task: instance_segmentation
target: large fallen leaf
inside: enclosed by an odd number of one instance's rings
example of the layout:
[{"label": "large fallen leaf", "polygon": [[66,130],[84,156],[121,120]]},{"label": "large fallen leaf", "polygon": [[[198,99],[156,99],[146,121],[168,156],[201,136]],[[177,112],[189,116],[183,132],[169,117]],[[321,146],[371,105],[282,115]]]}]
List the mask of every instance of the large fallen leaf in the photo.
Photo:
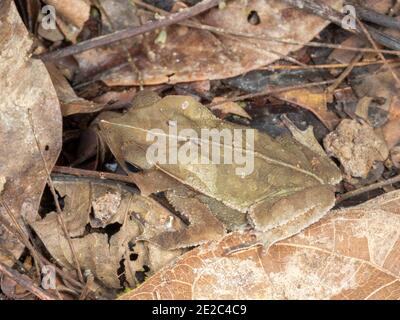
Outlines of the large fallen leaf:
[{"label": "large fallen leaf", "polygon": [[[56,190],[64,201],[63,217],[82,269],[88,270],[107,287],[120,288],[123,281],[118,271],[122,265],[124,269],[124,277],[130,287],[135,287],[138,283],[137,273],[145,273],[150,275],[175,258],[182,254],[182,250],[164,250],[149,242],[137,241],[139,236],[145,233],[150,237],[154,237],[161,232],[179,230],[183,227],[183,223],[162,206],[152,199],[135,194],[135,190],[122,185],[92,181],[87,179],[73,179],[58,177],[54,182]],[[67,239],[58,221],[56,212],[51,212],[41,219],[31,223],[31,225],[55,260],[61,265],[73,271],[74,267],[72,255]]]},{"label": "large fallen leaf", "polygon": [[228,236],[216,243],[209,243],[187,253],[178,259],[175,263],[164,268],[140,287],[122,296],[121,299],[285,299],[400,299],[400,191],[395,191],[370,201],[360,206],[348,209],[333,211],[325,218],[294,237],[277,243],[265,251],[261,246],[244,247],[253,241],[252,235],[235,233]]},{"label": "large fallen leaf", "polygon": [[[224,9],[215,8],[197,18],[199,23],[227,30],[234,33],[245,33],[255,35],[254,39],[246,38],[224,34],[214,34],[209,31],[190,28],[179,25],[172,26],[163,31],[158,30],[145,35],[140,38],[124,42],[124,46],[129,46],[136,67],[141,71],[143,80],[145,84],[171,83],[219,79],[236,76],[251,70],[267,65],[300,48],[300,46],[283,44],[275,41],[263,41],[256,37],[267,36],[305,43],[309,41],[319,33],[328,23],[320,18],[297,9],[288,7],[283,1],[277,0],[268,1],[260,0],[251,0],[247,1],[227,1]],[[82,81],[90,78],[95,74],[109,70],[100,78],[110,86],[133,85],[139,84],[138,75],[127,60],[126,52],[122,47],[113,45],[108,47],[88,51],[76,56],[79,62],[82,72],[80,76]],[[120,15],[108,14],[113,24],[119,28],[137,24],[137,14],[129,2],[116,3],[112,0],[104,0],[101,4],[105,7],[112,1],[114,10],[118,8],[126,13],[122,19]],[[256,11],[260,19],[260,24],[252,24],[247,17]],[[324,0],[323,2],[333,7],[340,8],[342,0]],[[143,21],[152,19],[152,15],[140,13],[140,17]],[[165,32],[163,37],[166,41],[156,41],[161,32]]]},{"label": "large fallen leaf", "polygon": [[[0,180],[5,182],[1,196],[1,200],[6,204],[21,223],[21,216],[30,221],[36,217],[40,198],[46,182],[46,174],[42,160],[33,135],[28,116],[28,110],[31,110],[34,125],[37,137],[41,144],[48,169],[51,170],[58,156],[61,146],[61,117],[60,108],[54,88],[46,69],[41,61],[30,59],[30,50],[32,46],[32,41],[19,16],[13,1],[7,0],[0,3],[0,140]],[[0,245],[18,256],[22,252],[23,246],[0,226]],[[5,208],[0,205],[0,215],[8,218]],[[0,260],[4,261],[2,254],[0,252]]]}]

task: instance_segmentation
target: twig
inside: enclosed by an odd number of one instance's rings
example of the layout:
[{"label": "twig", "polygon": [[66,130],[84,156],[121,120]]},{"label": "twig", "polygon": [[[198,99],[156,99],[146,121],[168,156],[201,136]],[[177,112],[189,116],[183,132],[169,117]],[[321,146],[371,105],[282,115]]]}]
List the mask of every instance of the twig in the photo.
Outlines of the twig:
[{"label": "twig", "polygon": [[137,180],[135,179],[134,175],[127,176],[113,173],[94,171],[75,168],[58,166],[55,166],[52,172],[55,173],[71,175],[79,177],[85,177],[98,179],[102,180],[106,179],[120,182],[133,184],[137,184]]},{"label": "twig", "polygon": [[221,0],[203,0],[203,1],[191,7],[171,15],[163,19],[149,22],[139,27],[134,26],[109,34],[95,38],[55,51],[47,52],[43,54],[36,56],[44,61],[50,61],[58,59],[83,52],[88,50],[107,45],[130,38],[168,26],[190,18],[202,13],[218,5]]},{"label": "twig", "polygon": [[[35,266],[37,269],[38,276],[40,277],[40,269],[42,266],[42,264],[39,258],[39,255],[36,249],[31,245],[29,237],[26,236],[26,234],[16,218],[14,214],[10,208],[9,207],[7,203],[0,198],[0,204],[5,210],[7,214],[11,220],[14,226],[15,230],[13,230],[11,225],[7,225],[6,221],[2,221],[3,226],[7,228],[9,232],[15,235],[29,250],[34,258]],[[4,220],[2,218],[2,216],[0,220]]]},{"label": "twig", "polygon": [[380,182],[349,192],[346,193],[342,195],[338,196],[336,203],[338,204],[346,200],[362,194],[371,191],[382,188],[386,186],[395,184],[400,182],[400,175],[397,176],[392,178],[384,181]]},{"label": "twig", "polygon": [[360,27],[369,41],[377,52],[377,53],[381,59],[384,63],[387,68],[390,72],[397,83],[397,88],[400,88],[400,80],[399,78],[392,67],[387,61],[383,54],[377,51],[379,50],[379,49],[373,38],[372,38],[370,33],[364,25],[358,18],[357,21],[360,26]]},{"label": "twig", "polygon": [[359,53],[354,57],[349,65],[340,75],[333,84],[332,84],[328,87],[326,91],[328,96],[331,96],[339,85],[348,77],[354,68],[355,64],[362,58],[363,54],[364,53]]},{"label": "twig", "polygon": [[[142,73],[138,68],[135,63],[133,58],[127,47],[124,43],[122,43],[122,47],[125,54],[127,58],[127,60],[132,70],[136,75],[139,81],[139,85],[141,90],[143,89],[143,77]],[[111,27],[111,31],[115,33],[115,27],[113,22],[108,13],[103,6],[99,0],[92,0],[95,4],[100,10]]]},{"label": "twig", "polygon": [[[297,70],[320,69],[341,69],[346,68],[351,64],[349,63],[338,63],[336,64],[325,64],[313,65],[309,65],[302,67],[303,66],[281,65],[272,65],[260,68],[257,70],[268,70],[272,71],[277,70]],[[377,61],[367,61],[354,63],[354,67],[359,67],[376,65],[383,64],[384,62],[380,60],[375,60]],[[396,59],[390,59],[386,61],[396,67],[400,65],[400,60]]]},{"label": "twig", "polygon": [[[0,215],[0,223],[11,233],[16,235],[19,239],[29,250],[35,259],[37,258],[38,262],[40,266],[47,265],[51,264],[47,259],[40,254],[30,242],[28,238],[25,233],[21,233],[10,224],[5,218]],[[83,285],[77,281],[68,274],[62,270],[55,266],[57,273],[62,277],[73,284],[82,289]],[[3,207],[5,202],[2,202]]]},{"label": "twig", "polygon": [[0,263],[0,273],[1,273],[12,279],[19,285],[23,287],[36,296],[40,299],[43,300],[56,300],[56,298],[52,296],[43,290],[34,283],[30,278],[25,275],[20,274],[19,272],[8,267],[1,262]]},{"label": "twig", "polygon": [[55,202],[56,209],[57,213],[57,218],[60,225],[64,233],[70,248],[72,255],[77,271],[79,280],[83,283],[84,281],[79,262],[71,240],[65,222],[63,218],[62,210],[58,200],[58,197],[51,178],[50,172],[47,166],[47,163],[44,157],[39,140],[38,139],[33,121],[31,109],[28,109],[28,116],[32,132],[39,152],[46,172],[49,187]]},{"label": "twig", "polygon": [[276,94],[289,91],[308,88],[324,85],[331,84],[336,81],[336,79],[334,80],[330,80],[305,84],[292,86],[281,88],[274,89],[270,89],[260,92],[248,94],[226,99],[225,100],[209,104],[207,107],[212,107],[229,102],[233,102],[238,101],[245,100],[257,97]]}]

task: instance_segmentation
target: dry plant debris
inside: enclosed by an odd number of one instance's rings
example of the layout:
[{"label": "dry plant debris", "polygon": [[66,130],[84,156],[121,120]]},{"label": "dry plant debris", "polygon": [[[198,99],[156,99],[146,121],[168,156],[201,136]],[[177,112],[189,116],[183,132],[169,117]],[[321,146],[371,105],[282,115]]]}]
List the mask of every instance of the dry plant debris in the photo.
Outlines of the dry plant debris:
[{"label": "dry plant debris", "polygon": [[[0,16],[2,24],[0,31],[0,122],[0,142],[1,146],[0,157],[0,177],[2,188],[0,208],[0,216],[11,223],[10,213],[22,226],[24,220],[31,221],[37,217],[40,199],[46,183],[47,177],[29,120],[29,110],[31,110],[35,130],[43,148],[44,158],[50,171],[55,163],[61,149],[61,124],[62,120],[57,96],[49,75],[44,64],[40,61],[30,59],[30,52],[33,43],[13,3],[5,0],[0,6]],[[1,247],[5,248],[17,256],[21,254],[24,248],[17,238],[8,231],[2,223],[0,227],[0,239]],[[0,251],[0,260],[13,264],[7,256],[3,256],[4,251]]]},{"label": "dry plant debris", "polygon": [[[133,193],[122,186],[88,181],[70,181],[60,178],[54,182],[56,190],[65,203],[63,211],[64,218],[73,244],[76,249],[81,267],[85,270],[89,270],[96,278],[109,288],[120,288],[124,283],[129,287],[134,287],[138,284],[137,273],[146,271],[148,276],[183,252],[179,250],[171,250],[167,252],[149,243],[144,244],[135,242],[143,233],[150,237],[154,236],[167,230],[179,230],[183,227],[182,223],[156,202],[152,200]],[[50,212],[42,219],[30,224],[55,260],[61,265],[68,268],[73,267],[73,259],[65,236],[57,221],[57,212]],[[118,271],[122,263],[124,271]],[[122,273],[125,278],[120,278]]]},{"label": "dry plant debris", "polygon": [[[213,9],[197,20],[199,25],[207,25],[225,30],[223,34],[216,34],[206,30],[193,29],[186,26],[173,26],[165,30],[167,39],[165,43],[156,41],[159,33],[154,32],[144,36],[140,41],[141,45],[123,42],[133,57],[133,62],[137,67],[140,75],[132,69],[131,63],[119,66],[111,65],[113,61],[126,61],[125,51],[117,47],[102,48],[88,51],[78,55],[82,76],[104,73],[103,66],[114,67],[100,77],[108,86],[121,86],[136,85],[141,81],[146,84],[172,83],[205,80],[222,79],[239,75],[269,64],[301,47],[297,45],[284,44],[274,41],[264,41],[257,38],[264,37],[264,30],[268,30],[268,36],[277,39],[285,39],[300,43],[307,43],[325,27],[327,23],[318,17],[290,8],[281,1],[249,0],[247,6],[247,12],[256,11],[260,19],[260,24],[249,23],[248,18],[240,1],[229,1],[224,9]],[[134,25],[142,19],[142,23],[150,18],[148,14],[140,13],[127,1],[118,3],[114,1],[102,1],[104,7],[129,13],[122,16],[121,22],[121,15],[110,15],[111,22],[118,28]],[[327,0],[323,2],[335,7],[341,5],[341,0]],[[255,37],[237,37],[233,35],[241,33]]]},{"label": "dry plant debris", "polygon": [[[18,1],[4,0],[0,2],[0,196],[0,299],[205,299],[400,299],[400,118],[399,106],[400,5],[388,0],[350,1],[358,13],[354,33],[345,28],[342,0],[225,0],[118,1],[114,0],[44,0]],[[254,169],[249,176],[235,172],[244,163],[152,163],[145,156],[151,144],[147,136],[154,129],[169,130],[173,127],[178,131],[163,135],[167,139],[177,138],[177,147],[186,147],[185,155],[200,149],[204,139],[197,136],[203,130],[254,129],[254,146],[242,136],[229,147],[254,156]],[[42,284],[48,267],[52,266],[53,287]],[[225,139],[216,143],[220,154],[227,160]],[[187,137],[177,129],[191,130]]]}]

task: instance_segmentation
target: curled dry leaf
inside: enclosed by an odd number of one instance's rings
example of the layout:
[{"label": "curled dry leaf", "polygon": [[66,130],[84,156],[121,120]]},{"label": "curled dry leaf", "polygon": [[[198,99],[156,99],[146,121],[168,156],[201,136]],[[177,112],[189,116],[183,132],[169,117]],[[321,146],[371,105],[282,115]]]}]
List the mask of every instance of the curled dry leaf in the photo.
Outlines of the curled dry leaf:
[{"label": "curled dry leaf", "polygon": [[334,131],[324,138],[324,144],[325,148],[329,154],[339,159],[344,168],[345,172],[352,177],[361,178],[367,178],[368,174],[375,162],[383,162],[388,158],[389,152],[386,143],[382,137],[376,133],[372,127],[365,123],[361,123],[356,120],[352,120],[344,119]]},{"label": "curled dry leaf", "polygon": [[[131,41],[130,45],[133,61],[140,71],[144,84],[152,84],[186,82],[227,78],[236,76],[245,72],[259,68],[280,59],[292,51],[297,50],[300,46],[283,44],[275,41],[263,41],[256,37],[272,37],[306,43],[318,34],[328,23],[315,15],[307,14],[300,10],[288,7],[283,1],[250,0],[245,2],[239,1],[228,1],[223,9],[213,9],[198,18],[198,23],[224,29],[232,33],[244,33],[254,35],[253,39],[230,34],[215,34],[205,30],[201,30],[180,25],[171,26],[165,30],[166,40],[162,42],[156,41],[160,31],[147,34],[137,41]],[[121,47],[117,46],[91,50],[76,56],[80,64],[83,78],[89,78],[93,75],[103,71],[105,66],[110,70],[102,75],[102,79],[108,86],[135,85],[139,83],[139,76],[126,61],[126,53]],[[251,11],[256,11],[260,19],[260,23],[253,24],[247,19]],[[340,8],[342,0],[324,0],[323,2],[333,7]],[[128,2],[121,2],[114,5],[124,7],[126,12],[133,12]],[[152,19],[152,15],[146,14],[140,14],[141,19],[146,20]],[[111,14],[110,19],[117,25],[119,17]]]},{"label": "curled dry leaf", "polygon": [[253,237],[248,233],[238,233],[230,234],[217,243],[209,243],[187,253],[181,257],[172,265],[165,267],[140,287],[124,295],[120,299],[136,300],[141,299],[319,299],[400,299],[400,191],[395,191],[370,201],[360,206],[348,209],[333,211],[325,218],[292,238],[279,242],[266,250],[259,246],[250,246],[246,248],[246,243],[252,243]]},{"label": "curled dry leaf", "polygon": [[[61,132],[62,126],[60,109],[56,94],[50,78],[44,65],[40,60],[34,60],[29,58],[32,41],[20,18],[13,1],[8,0],[0,2],[0,20],[2,25],[0,29],[0,143],[0,178],[3,182],[3,191],[1,195],[1,201],[7,205],[20,222],[22,216],[27,220],[31,220],[36,217],[40,198],[46,182],[46,174],[43,162],[36,144],[27,112],[30,108],[37,137],[41,144],[48,169],[51,170],[57,158],[61,148]],[[23,246],[19,244],[15,238],[9,234],[0,225],[0,245],[17,256],[22,252]],[[0,204],[0,215],[8,218],[5,208]],[[0,252],[0,261],[5,261]]]},{"label": "curled dry leaf", "polygon": [[[121,288],[122,277],[118,272],[119,268],[123,265],[126,280],[130,287],[135,287],[138,283],[137,272],[146,272],[150,275],[178,256],[182,254],[181,250],[166,251],[150,243],[137,241],[138,237],[145,233],[151,238],[167,230],[179,230],[183,227],[183,223],[155,201],[151,199],[136,194],[134,189],[117,184],[93,182],[87,179],[71,179],[58,177],[54,182],[56,190],[64,201],[63,215],[73,245],[82,268],[91,272],[102,284],[112,288]],[[74,268],[71,252],[66,238],[57,219],[57,212],[51,212],[42,219],[31,223],[31,225],[55,260],[63,266],[72,269]]]},{"label": "curled dry leaf", "polygon": [[98,111],[102,109],[103,105],[78,97],[66,79],[63,75],[53,64],[49,63],[47,67],[58,96],[61,106],[62,116],[67,116],[79,113],[90,113]]}]

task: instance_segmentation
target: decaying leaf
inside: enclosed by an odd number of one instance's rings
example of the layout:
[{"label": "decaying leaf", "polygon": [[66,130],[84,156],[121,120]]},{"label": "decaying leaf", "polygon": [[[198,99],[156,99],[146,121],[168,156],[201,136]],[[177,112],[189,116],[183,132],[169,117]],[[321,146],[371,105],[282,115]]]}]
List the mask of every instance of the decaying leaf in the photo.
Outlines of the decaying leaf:
[{"label": "decaying leaf", "polygon": [[333,112],[328,110],[326,93],[324,91],[320,91],[308,89],[298,89],[280,93],[276,96],[280,99],[294,104],[304,108],[314,113],[324,124],[328,129],[333,130],[339,122],[339,119]]},{"label": "decaying leaf", "polygon": [[[228,1],[223,9],[214,8],[198,18],[199,23],[227,30],[230,34],[214,34],[209,31],[196,29],[178,25],[172,26],[166,29],[166,42],[160,43],[155,41],[160,31],[153,32],[137,40],[132,41],[129,47],[135,64],[141,72],[142,79],[145,84],[173,83],[220,79],[231,77],[259,68],[280,59],[292,51],[297,50],[300,46],[284,44],[274,41],[264,41],[258,37],[272,37],[306,43],[319,33],[328,23],[315,15],[307,14],[300,10],[288,7],[283,1],[250,0],[245,2],[241,1]],[[86,51],[76,56],[80,64],[83,79],[104,71],[104,66],[109,70],[100,77],[108,86],[136,85],[139,83],[139,74],[132,69],[132,64],[126,63],[126,52],[117,46]],[[117,15],[109,15],[114,25],[138,25],[138,20],[132,17],[131,21],[122,19]],[[120,2],[113,7],[122,7],[125,12],[134,12],[129,2]],[[259,23],[254,24],[248,18],[252,11],[256,11],[260,19]],[[336,8],[341,6],[342,0],[324,0],[323,2]],[[153,18],[152,14],[140,12],[140,18],[145,21]],[[254,35],[253,39],[232,34],[244,33]]]},{"label": "decaying leaf", "polygon": [[[160,248],[151,243],[143,243],[137,239],[144,233],[151,238],[161,232],[179,230],[183,227],[183,223],[155,201],[151,199],[135,194],[135,190],[118,184],[110,184],[95,182],[85,179],[78,179],[58,178],[54,183],[57,191],[65,203],[63,213],[65,222],[80,265],[84,270],[88,270],[107,287],[118,288],[122,286],[124,278],[130,287],[135,287],[138,283],[137,272],[151,274],[181,254],[181,250],[168,251]],[[31,223],[31,225],[53,257],[60,265],[70,268],[74,268],[71,251],[66,238],[58,221],[56,212],[50,212],[42,219]],[[118,271],[123,264],[125,273],[123,279]]]},{"label": "decaying leaf", "polygon": [[51,77],[52,81],[57,93],[59,100],[61,104],[61,109],[63,117],[79,113],[90,113],[95,112],[101,110],[103,106],[100,104],[78,97],[66,79],[63,75],[55,66],[51,64],[47,64],[47,68]]},{"label": "decaying leaf", "polygon": [[[380,109],[387,113],[385,118],[379,121],[385,125],[382,128],[384,136],[390,150],[400,142],[400,111],[399,113],[400,99],[398,93],[398,89],[395,84],[392,73],[389,70],[376,73],[364,77],[360,82],[355,85],[355,90],[358,96],[363,97],[370,97],[382,100],[379,106]],[[397,73],[398,77],[400,74],[398,71]]]},{"label": "decaying leaf", "polygon": [[252,243],[253,237],[248,233],[233,233],[217,243],[206,244],[185,254],[177,260],[175,264],[165,267],[140,287],[124,295],[119,299],[212,299],[391,299],[400,299],[400,265],[399,261],[400,243],[400,191],[395,191],[370,201],[360,206],[348,209],[333,211],[324,219],[297,235],[274,245],[267,250],[259,246],[250,246],[246,248],[246,243]]},{"label": "decaying leaf", "polygon": [[357,177],[366,178],[372,167],[375,162],[383,162],[388,158],[389,152],[386,144],[383,138],[375,132],[371,126],[362,122],[361,123],[356,120],[350,120],[344,119],[339,125],[334,132],[330,133],[324,140],[324,146],[328,153],[339,159],[343,166],[346,173],[353,177]]},{"label": "decaying leaf", "polygon": [[[48,168],[50,171],[57,158],[61,148],[61,115],[56,93],[44,64],[39,60],[30,59],[30,52],[32,41],[20,18],[13,1],[6,0],[0,3],[0,122],[0,176],[4,182],[1,197],[1,201],[7,205],[20,222],[22,216],[29,221],[36,217],[40,198],[46,182],[46,172],[32,130],[27,111],[31,110],[32,120]],[[18,257],[24,247],[0,226],[0,241],[1,245]],[[0,204],[0,213],[2,217],[9,218],[4,206]],[[7,261],[7,257],[3,259],[0,252],[0,261]]]}]

